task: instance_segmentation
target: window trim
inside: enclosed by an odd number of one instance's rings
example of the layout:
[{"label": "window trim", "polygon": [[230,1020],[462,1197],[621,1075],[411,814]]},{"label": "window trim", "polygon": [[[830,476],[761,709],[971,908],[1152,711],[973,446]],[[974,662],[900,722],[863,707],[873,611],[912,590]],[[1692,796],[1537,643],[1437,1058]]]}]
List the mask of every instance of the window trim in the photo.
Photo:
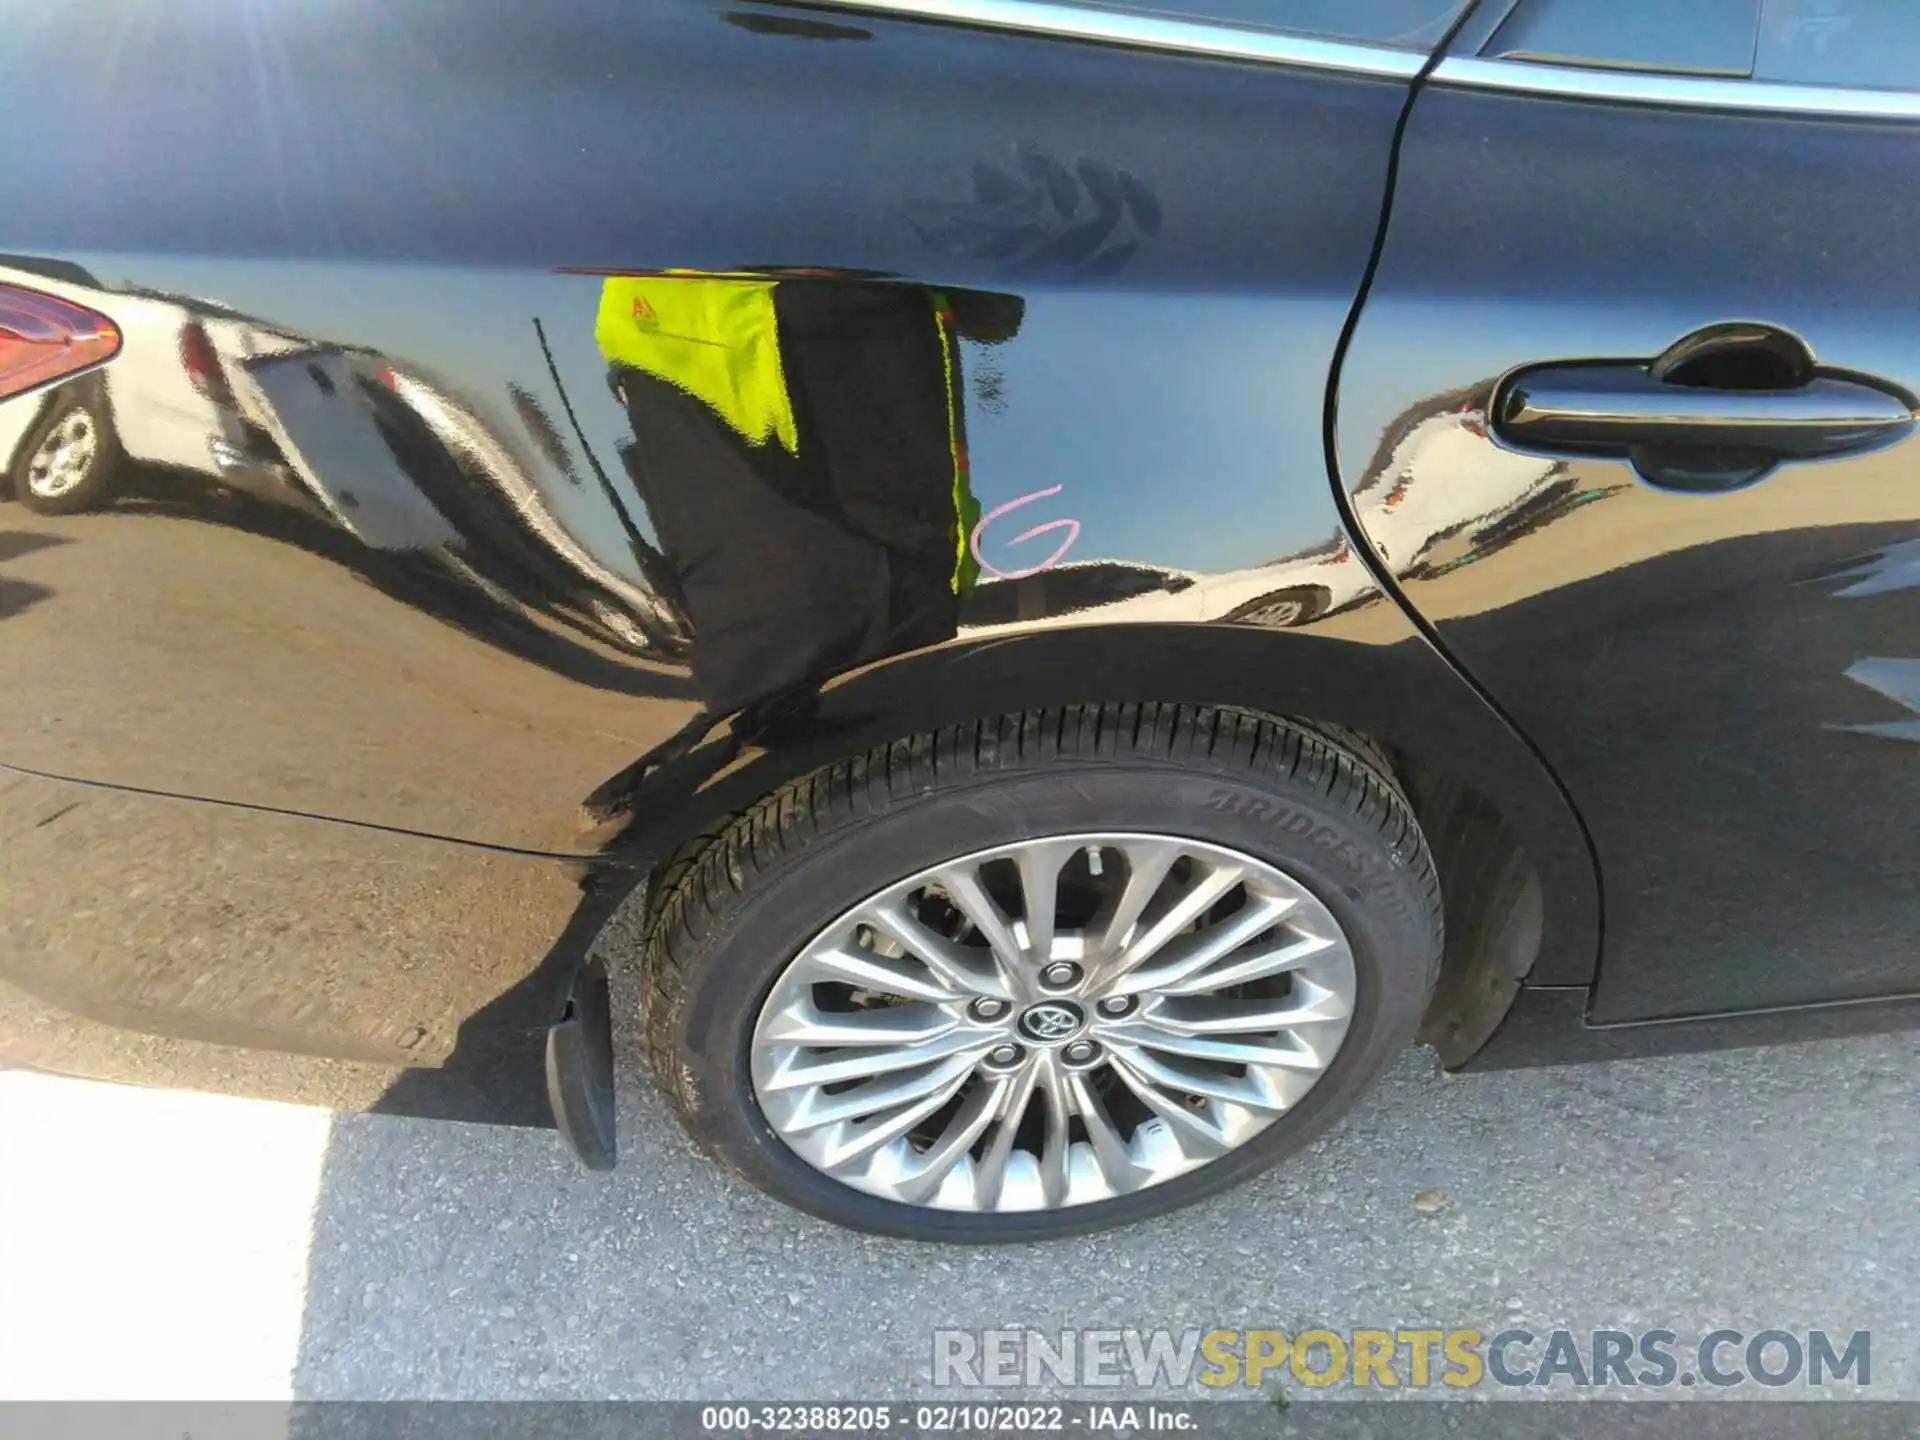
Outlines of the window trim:
[{"label": "window trim", "polygon": [[1079,5],[1048,3],[1037,0],[843,0],[832,0],[835,8],[860,11],[1199,56],[1411,80],[1427,62],[1427,53],[1279,31]]},{"label": "window trim", "polygon": [[1665,106],[1787,115],[1830,116],[1902,120],[1920,119],[1920,92],[1811,86],[1742,78],[1677,75],[1639,70],[1619,70],[1462,56],[1447,56],[1432,70],[1429,83],[1452,88],[1491,90],[1652,106]]}]

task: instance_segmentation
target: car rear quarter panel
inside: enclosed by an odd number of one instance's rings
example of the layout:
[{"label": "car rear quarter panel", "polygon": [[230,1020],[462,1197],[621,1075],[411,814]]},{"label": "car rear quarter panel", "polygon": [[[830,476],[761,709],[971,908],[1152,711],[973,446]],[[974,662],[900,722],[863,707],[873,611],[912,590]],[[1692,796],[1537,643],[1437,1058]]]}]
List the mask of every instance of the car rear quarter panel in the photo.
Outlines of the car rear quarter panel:
[{"label": "car rear quarter panel", "polygon": [[[559,1002],[553,948],[592,934],[584,917],[680,840],[817,763],[936,724],[1072,701],[1154,699],[1249,705],[1348,723],[1460,773],[1514,817],[1548,880],[1549,972],[1577,980],[1590,971],[1598,916],[1578,825],[1533,757],[1382,595],[1347,542],[1325,466],[1323,415],[1332,358],[1372,246],[1403,85],[1388,79],[1152,54],[866,16],[687,0],[514,6],[481,0],[374,7],[176,7],[84,0],[12,16],[0,76],[0,128],[22,134],[34,76],[71,75],[68,121],[0,173],[0,250],[75,259],[115,284],[209,301],[307,349],[312,365],[248,387],[287,463],[286,505],[172,477],[92,515],[5,518],[19,558],[0,561],[34,601],[0,610],[0,753],[22,790],[2,845],[10,920],[0,977],[50,1004],[121,1027],[249,1044],[469,1072],[476,1034],[534,1036]],[[742,716],[715,712],[671,578],[676,566],[630,460],[650,443],[612,391],[594,325],[604,274],[768,272],[787,285],[986,296],[1016,322],[956,340],[950,358],[978,527],[960,526],[983,576],[944,630],[862,643]],[[778,633],[824,566],[804,538],[819,516],[733,546],[735,609]],[[410,485],[444,530],[373,525],[374,487]],[[393,451],[362,468],[328,406]],[[265,946],[272,980],[244,973]]]}]

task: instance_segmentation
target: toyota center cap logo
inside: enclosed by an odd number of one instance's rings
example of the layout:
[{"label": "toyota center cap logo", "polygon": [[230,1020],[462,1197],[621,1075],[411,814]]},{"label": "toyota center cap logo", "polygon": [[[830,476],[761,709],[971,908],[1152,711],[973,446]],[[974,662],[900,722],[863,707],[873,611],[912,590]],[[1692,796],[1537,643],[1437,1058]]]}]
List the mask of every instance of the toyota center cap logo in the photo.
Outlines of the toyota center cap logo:
[{"label": "toyota center cap logo", "polygon": [[1021,1017],[1021,1027],[1034,1039],[1048,1041],[1063,1039],[1079,1028],[1083,1019],[1077,1008],[1063,1003],[1043,1003],[1032,1007]]}]

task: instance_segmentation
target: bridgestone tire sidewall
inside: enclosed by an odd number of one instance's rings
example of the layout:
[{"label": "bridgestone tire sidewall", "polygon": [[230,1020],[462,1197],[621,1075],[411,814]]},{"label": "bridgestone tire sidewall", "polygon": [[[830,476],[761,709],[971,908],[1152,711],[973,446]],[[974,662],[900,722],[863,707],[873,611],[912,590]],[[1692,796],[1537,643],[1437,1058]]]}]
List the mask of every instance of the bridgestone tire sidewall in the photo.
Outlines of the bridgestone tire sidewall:
[{"label": "bridgestone tire sidewall", "polygon": [[[694,1135],[722,1162],[802,1209],[851,1227],[914,1238],[968,1242],[1047,1238],[1106,1228],[1167,1211],[1224,1189],[1291,1155],[1341,1113],[1412,1040],[1440,955],[1437,919],[1403,853],[1397,856],[1377,829],[1303,787],[1235,772],[1218,773],[1133,761],[1086,764],[1056,756],[1042,772],[978,774],[858,818],[842,817],[779,864],[682,960],[680,994],[668,1027],[677,1074],[662,1075]],[[1140,832],[1214,842],[1272,862],[1312,890],[1337,918],[1353,949],[1358,991],[1354,1019],[1335,1061],[1296,1107],[1243,1147],[1171,1181],[1107,1201],[1046,1212],[975,1214],[904,1205],[854,1190],[818,1171],[789,1149],[767,1123],[752,1092],[749,1043],[761,1006],[780,971],[827,923],[890,883],[967,853],[1037,837],[1079,831]],[[1422,843],[1411,830],[1402,851]]]}]

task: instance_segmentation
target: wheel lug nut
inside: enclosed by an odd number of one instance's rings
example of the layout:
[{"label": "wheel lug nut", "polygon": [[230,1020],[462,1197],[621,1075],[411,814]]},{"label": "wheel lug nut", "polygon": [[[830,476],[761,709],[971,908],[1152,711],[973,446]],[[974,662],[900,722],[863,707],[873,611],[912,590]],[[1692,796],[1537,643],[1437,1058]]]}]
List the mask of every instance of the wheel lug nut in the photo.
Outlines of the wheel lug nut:
[{"label": "wheel lug nut", "polygon": [[1098,1047],[1090,1041],[1082,1040],[1070,1043],[1063,1050],[1064,1059],[1071,1064],[1085,1064],[1093,1060],[1098,1055]]},{"label": "wheel lug nut", "polygon": [[998,1068],[1006,1068],[1016,1065],[1023,1055],[1019,1046],[1011,1044],[1004,1044],[996,1047],[987,1054],[986,1059],[988,1064]]},{"label": "wheel lug nut", "polygon": [[1109,1017],[1119,1017],[1130,1013],[1136,1003],[1132,996],[1117,995],[1105,998],[1099,1001],[1096,1007],[1101,1015]]},{"label": "wheel lug nut", "polygon": [[975,1020],[992,1021],[1004,1017],[1010,1009],[1009,1002],[992,998],[983,998],[974,1000],[970,1007],[970,1013]]},{"label": "wheel lug nut", "polygon": [[1045,967],[1041,973],[1041,981],[1050,988],[1067,988],[1077,983],[1081,975],[1080,967],[1070,962],[1056,962]]}]

